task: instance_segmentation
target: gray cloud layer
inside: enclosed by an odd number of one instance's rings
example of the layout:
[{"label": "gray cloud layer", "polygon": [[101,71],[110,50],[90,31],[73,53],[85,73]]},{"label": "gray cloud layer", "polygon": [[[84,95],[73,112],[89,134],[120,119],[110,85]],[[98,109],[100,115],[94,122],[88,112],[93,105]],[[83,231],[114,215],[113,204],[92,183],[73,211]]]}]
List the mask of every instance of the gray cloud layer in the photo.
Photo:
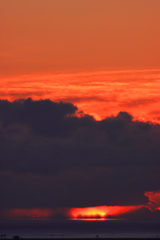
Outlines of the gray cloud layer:
[{"label": "gray cloud layer", "polygon": [[0,185],[1,193],[0,204],[1,208],[44,208],[67,207],[86,207],[104,205],[112,206],[117,205],[137,205],[146,204],[148,199],[143,193],[147,191],[156,191],[160,189],[160,178],[159,174],[160,168],[160,125],[154,125],[150,123],[139,122],[132,121],[132,116],[125,112],[121,112],[115,117],[110,117],[101,121],[97,121],[87,114],[80,118],[72,115],[77,111],[77,107],[69,103],[56,103],[49,100],[33,101],[29,99],[12,102],[1,100],[0,105]]}]

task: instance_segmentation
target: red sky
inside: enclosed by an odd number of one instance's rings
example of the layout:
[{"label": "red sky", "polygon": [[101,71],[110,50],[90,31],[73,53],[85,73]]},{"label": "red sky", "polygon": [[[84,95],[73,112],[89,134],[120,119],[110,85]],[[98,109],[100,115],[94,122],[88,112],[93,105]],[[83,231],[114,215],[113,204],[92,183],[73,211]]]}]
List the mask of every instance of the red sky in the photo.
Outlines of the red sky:
[{"label": "red sky", "polygon": [[83,112],[94,116],[96,120],[101,120],[112,115],[116,116],[120,111],[126,111],[133,115],[135,120],[160,122],[160,97],[159,97],[160,85],[160,0],[154,0],[40,0],[0,0],[0,7],[0,99],[6,99],[10,101],[22,98],[31,98],[35,100],[44,99],[49,99],[57,102],[61,101],[75,104]]}]

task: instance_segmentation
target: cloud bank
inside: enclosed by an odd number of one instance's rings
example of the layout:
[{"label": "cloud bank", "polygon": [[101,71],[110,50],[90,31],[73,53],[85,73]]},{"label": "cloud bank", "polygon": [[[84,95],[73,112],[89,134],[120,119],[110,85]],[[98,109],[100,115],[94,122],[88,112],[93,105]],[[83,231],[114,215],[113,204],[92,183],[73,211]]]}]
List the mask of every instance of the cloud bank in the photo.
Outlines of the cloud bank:
[{"label": "cloud bank", "polygon": [[101,206],[114,206],[145,205],[150,199],[143,193],[160,190],[160,178],[159,174],[160,168],[160,125],[147,122],[134,121],[131,115],[126,112],[121,112],[116,116],[112,116],[100,121],[96,121],[93,117],[84,114],[79,118],[76,114],[78,110],[73,104],[60,102],[58,103],[47,100],[34,101],[31,99],[21,100],[11,102],[4,100],[0,100],[0,184],[1,194],[0,203],[1,209],[34,208],[71,208]]}]

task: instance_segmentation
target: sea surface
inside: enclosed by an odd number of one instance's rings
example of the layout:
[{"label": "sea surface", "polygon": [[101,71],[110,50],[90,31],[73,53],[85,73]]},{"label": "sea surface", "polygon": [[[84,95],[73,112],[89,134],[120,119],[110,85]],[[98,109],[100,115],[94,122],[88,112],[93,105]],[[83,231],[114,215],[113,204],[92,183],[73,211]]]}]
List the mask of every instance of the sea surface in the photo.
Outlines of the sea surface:
[{"label": "sea surface", "polygon": [[51,239],[58,238],[160,238],[160,221],[138,221],[116,220],[98,221],[68,220],[58,220],[60,221],[52,220],[25,220],[21,221],[17,220],[11,221],[6,220],[4,221],[0,221],[0,239],[6,239],[4,237],[13,239],[13,236],[18,236],[21,238],[53,238]]}]

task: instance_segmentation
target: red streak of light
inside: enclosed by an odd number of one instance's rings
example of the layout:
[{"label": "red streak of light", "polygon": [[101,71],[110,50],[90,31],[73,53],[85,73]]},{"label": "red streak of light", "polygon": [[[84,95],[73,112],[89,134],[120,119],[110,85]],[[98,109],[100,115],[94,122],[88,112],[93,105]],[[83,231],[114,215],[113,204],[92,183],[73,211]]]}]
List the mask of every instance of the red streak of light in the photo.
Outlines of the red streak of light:
[{"label": "red streak of light", "polygon": [[[37,208],[33,209],[11,209],[5,210],[1,212],[1,218],[8,219],[14,219],[18,220],[29,219],[36,220],[41,219],[45,220],[50,219],[58,219],[56,218],[62,219],[67,218],[73,220],[93,220],[91,221],[98,220],[102,221],[105,220],[111,220],[113,215],[114,219],[116,219],[116,215],[118,218],[118,215],[128,212],[132,212],[144,206],[99,206],[82,208],[60,209],[53,209],[47,208],[41,209]],[[152,210],[160,210],[160,191],[156,192],[147,192],[143,195],[145,195],[149,198],[149,202],[147,203],[145,207],[147,207]]]},{"label": "red streak of light", "polygon": [[142,206],[98,206],[96,207],[79,208],[65,209],[15,209],[11,209],[3,211],[3,215],[5,219],[18,220],[23,220],[27,219],[32,220],[41,220],[58,219],[62,219],[81,220],[98,220],[102,221],[105,220],[110,220],[111,216],[115,216],[122,213],[127,212],[131,212],[137,209]]}]

